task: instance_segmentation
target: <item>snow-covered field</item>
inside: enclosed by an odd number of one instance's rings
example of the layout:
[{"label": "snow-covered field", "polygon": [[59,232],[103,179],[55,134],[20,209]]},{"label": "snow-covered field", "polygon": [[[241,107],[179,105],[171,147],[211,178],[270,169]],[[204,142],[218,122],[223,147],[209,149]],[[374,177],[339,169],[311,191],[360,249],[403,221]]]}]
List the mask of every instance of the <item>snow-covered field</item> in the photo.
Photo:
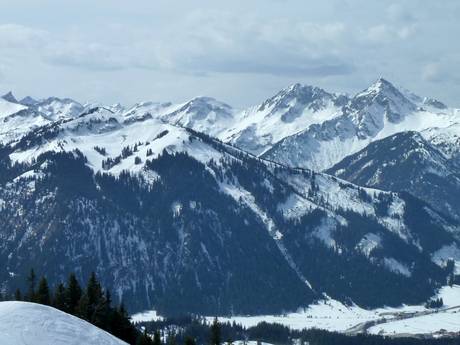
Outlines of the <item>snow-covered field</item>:
[{"label": "snow-covered field", "polygon": [[0,345],[7,345],[85,345],[89,344],[100,345],[126,345],[126,343],[118,339],[106,332],[80,319],[50,307],[28,302],[15,302],[0,302]]},{"label": "snow-covered field", "polygon": [[400,334],[429,334],[442,335],[443,331],[450,332],[460,332],[460,286],[458,285],[451,288],[449,287],[444,287],[437,296],[442,298],[444,302],[444,307],[437,312],[426,315],[422,315],[400,320],[396,320],[374,326],[368,329],[368,333],[389,335]]},{"label": "snow-covered field", "polygon": [[369,328],[368,332],[374,334],[378,334],[392,336],[390,335],[417,334],[433,334],[434,336],[441,335],[446,332],[460,332],[460,307],[447,311],[400,320],[390,322],[377,325]]},{"label": "snow-covered field", "polygon": [[135,314],[131,316],[131,318],[132,322],[136,323],[137,322],[156,321],[160,321],[163,320],[163,317],[159,315],[158,314],[155,310],[150,310],[152,311],[148,311]]},{"label": "snow-covered field", "polygon": [[[255,326],[260,322],[279,323],[290,327],[294,329],[317,328],[331,331],[350,332],[355,329],[360,330],[359,326],[371,321],[378,321],[384,318],[389,321],[370,328],[367,332],[378,334],[382,329],[385,334],[392,335],[401,333],[414,334],[430,334],[444,329],[450,332],[460,332],[460,286],[456,285],[452,287],[443,287],[436,297],[444,299],[444,307],[437,313],[421,316],[423,313],[434,312],[421,305],[409,306],[403,306],[399,308],[381,308],[368,310],[355,306],[348,307],[337,301],[330,299],[318,303],[298,312],[275,316],[271,315],[263,316],[237,316],[229,318],[220,318],[221,322],[234,321],[247,327]],[[414,317],[398,320],[402,315],[406,317],[413,312]]]},{"label": "snow-covered field", "polygon": [[[443,329],[449,332],[460,332],[460,285],[455,285],[451,287],[443,287],[435,298],[442,298],[445,306],[437,312],[431,309],[426,309],[423,305],[405,306],[397,308],[382,308],[367,310],[354,305],[349,307],[332,299],[325,300],[297,312],[280,315],[247,316],[219,317],[220,322],[235,322],[246,327],[254,326],[263,321],[270,323],[278,323],[294,329],[315,328],[341,332],[353,333],[362,330],[361,326],[370,321],[381,322],[384,318],[387,322],[371,327],[367,331],[374,334],[383,333],[388,335],[405,334],[427,334],[439,332]],[[159,316],[156,312],[142,313],[133,315],[133,320],[140,321],[146,321],[151,320],[150,315],[157,320]],[[208,316],[207,321],[212,322],[213,318]],[[398,319],[402,317],[408,317],[402,321]]]}]

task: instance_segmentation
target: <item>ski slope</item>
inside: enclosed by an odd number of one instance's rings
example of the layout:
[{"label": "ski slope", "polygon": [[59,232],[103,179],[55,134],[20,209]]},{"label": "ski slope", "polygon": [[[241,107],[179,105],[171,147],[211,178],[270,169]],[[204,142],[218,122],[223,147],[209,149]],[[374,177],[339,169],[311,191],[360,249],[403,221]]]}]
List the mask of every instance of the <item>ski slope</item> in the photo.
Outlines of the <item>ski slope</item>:
[{"label": "ski slope", "polygon": [[13,302],[0,302],[0,345],[99,345],[126,345],[126,343],[83,320],[50,307],[33,303],[12,301]]}]

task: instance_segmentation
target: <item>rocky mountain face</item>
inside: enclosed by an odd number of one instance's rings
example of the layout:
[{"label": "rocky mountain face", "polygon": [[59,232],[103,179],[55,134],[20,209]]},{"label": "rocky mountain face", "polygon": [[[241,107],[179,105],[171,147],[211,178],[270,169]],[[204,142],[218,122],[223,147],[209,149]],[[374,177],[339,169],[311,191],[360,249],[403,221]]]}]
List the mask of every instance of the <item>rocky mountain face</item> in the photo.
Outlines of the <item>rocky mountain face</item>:
[{"label": "rocky mountain face", "polygon": [[381,140],[376,141],[370,144],[364,149],[353,155],[347,157],[330,169],[327,172],[357,184],[386,190],[401,191],[406,191],[427,202],[434,208],[448,216],[460,219],[460,169],[434,145],[430,143],[418,132],[402,132]]},{"label": "rocky mountain face", "polygon": [[421,131],[436,127],[445,128],[460,123],[460,115],[457,110],[445,108],[440,102],[431,100],[423,100],[416,96],[401,91],[384,79],[379,79],[375,84],[352,98],[341,110],[339,115],[318,124],[314,124],[295,134],[284,138],[276,143],[268,150],[261,155],[265,158],[278,161],[291,166],[307,167],[316,170],[323,170],[331,167],[347,156],[355,153],[374,141],[396,133],[408,130]]},{"label": "rocky mountain face", "polygon": [[347,102],[348,98],[344,95],[331,94],[320,88],[298,84],[294,84],[259,105],[235,114],[235,120],[225,130],[218,133],[218,137],[224,141],[229,142],[254,154],[259,155],[270,149],[275,143],[306,128],[311,125],[335,117],[341,107]]},{"label": "rocky mountain face", "polygon": [[[459,219],[438,204],[441,199],[454,211],[460,153],[455,111],[434,100],[423,99],[399,89],[381,79],[375,85],[353,97],[329,93],[319,88],[294,84],[258,106],[240,112],[212,98],[199,97],[182,104],[143,102],[127,108],[120,106],[84,105],[68,99],[14,100],[9,96],[0,98],[0,250],[2,290],[11,290],[21,283],[31,267],[50,278],[51,283],[62,280],[72,270],[84,281],[93,269],[118,299],[125,301],[131,311],[153,308],[165,313],[248,314],[275,313],[296,309],[326,296],[367,307],[425,302],[453,274],[460,259]],[[335,166],[326,174],[298,166],[320,169]],[[407,127],[421,132],[406,132]]]}]

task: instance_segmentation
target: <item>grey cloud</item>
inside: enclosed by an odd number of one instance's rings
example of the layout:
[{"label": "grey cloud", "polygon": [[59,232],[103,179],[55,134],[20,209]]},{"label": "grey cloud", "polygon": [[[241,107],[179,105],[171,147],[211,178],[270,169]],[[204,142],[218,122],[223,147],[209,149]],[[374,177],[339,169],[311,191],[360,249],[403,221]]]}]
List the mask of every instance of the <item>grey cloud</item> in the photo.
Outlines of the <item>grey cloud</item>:
[{"label": "grey cloud", "polygon": [[[97,2],[85,0],[69,4],[56,0],[47,0],[38,5],[31,0],[19,0],[6,5],[0,3],[0,64],[3,68],[4,79],[12,81],[7,87],[20,87],[32,94],[46,89],[50,92],[76,91],[74,80],[92,84],[100,97],[112,100],[115,93],[126,84],[130,85],[130,100],[137,101],[136,94],[168,99],[211,91],[217,96],[231,92],[233,103],[239,104],[260,96],[265,89],[269,92],[296,81],[319,85],[334,91],[356,92],[378,76],[382,75],[423,95],[440,98],[449,103],[460,105],[457,68],[460,47],[452,42],[452,34],[459,31],[460,4],[455,0],[427,3],[420,0],[393,1],[339,0],[308,2],[300,0],[268,1],[263,0],[224,2],[197,0],[192,3],[177,0],[137,1],[135,8],[129,3],[102,0]],[[34,11],[33,19],[24,12],[28,4]],[[251,90],[245,90],[246,85],[251,85]],[[84,87],[80,94],[85,98]],[[40,88],[35,81],[40,79]]]}]

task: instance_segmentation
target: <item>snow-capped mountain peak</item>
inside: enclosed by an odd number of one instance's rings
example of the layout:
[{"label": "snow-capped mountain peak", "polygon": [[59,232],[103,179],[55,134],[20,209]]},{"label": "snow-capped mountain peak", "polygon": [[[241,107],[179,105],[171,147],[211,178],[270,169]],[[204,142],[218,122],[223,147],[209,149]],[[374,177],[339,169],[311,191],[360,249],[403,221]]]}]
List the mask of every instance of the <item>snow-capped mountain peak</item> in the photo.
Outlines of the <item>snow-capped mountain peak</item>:
[{"label": "snow-capped mountain peak", "polygon": [[222,140],[230,142],[260,156],[277,142],[288,136],[293,135],[307,128],[313,124],[321,123],[338,115],[342,107],[348,100],[347,96],[332,94],[320,88],[296,83],[282,90],[258,106],[247,109],[236,116],[237,121],[226,130],[218,135]]},{"label": "snow-capped mountain peak", "polygon": [[19,103],[27,106],[32,106],[38,103],[38,101],[32,97],[31,96],[27,96],[22,99],[21,100]]},{"label": "snow-capped mountain peak", "polygon": [[210,134],[215,135],[229,126],[233,121],[235,112],[232,107],[225,103],[210,97],[199,96],[201,97],[196,97],[187,102],[176,107],[170,112],[164,113],[161,117],[164,121]]},{"label": "snow-capped mountain peak", "polygon": [[83,105],[78,102],[68,98],[48,97],[50,98],[43,99],[39,101],[33,105],[37,110],[37,111],[54,120],[65,118],[72,118],[78,116],[84,109]]},{"label": "snow-capped mountain peak", "polygon": [[[271,114],[282,112],[287,109],[294,109],[298,110],[293,112],[300,116],[302,112],[306,107],[312,111],[317,111],[326,107],[331,103],[335,103],[338,100],[343,102],[343,97],[337,97],[336,95],[329,93],[318,87],[296,83],[282,90],[274,96],[265,101],[258,107],[258,111],[263,111],[267,109]],[[284,120],[289,122],[289,115]]]},{"label": "snow-capped mountain peak", "polygon": [[380,78],[368,88],[356,95],[352,100],[350,104],[350,110],[355,111],[363,111],[376,112],[376,107],[384,108],[389,121],[398,121],[404,115],[409,112],[416,110],[416,105],[410,100],[396,87],[386,79]]},{"label": "snow-capped mountain peak", "polygon": [[8,102],[15,103],[19,103],[16,98],[13,94],[12,91],[10,91],[7,93],[0,97]]}]

